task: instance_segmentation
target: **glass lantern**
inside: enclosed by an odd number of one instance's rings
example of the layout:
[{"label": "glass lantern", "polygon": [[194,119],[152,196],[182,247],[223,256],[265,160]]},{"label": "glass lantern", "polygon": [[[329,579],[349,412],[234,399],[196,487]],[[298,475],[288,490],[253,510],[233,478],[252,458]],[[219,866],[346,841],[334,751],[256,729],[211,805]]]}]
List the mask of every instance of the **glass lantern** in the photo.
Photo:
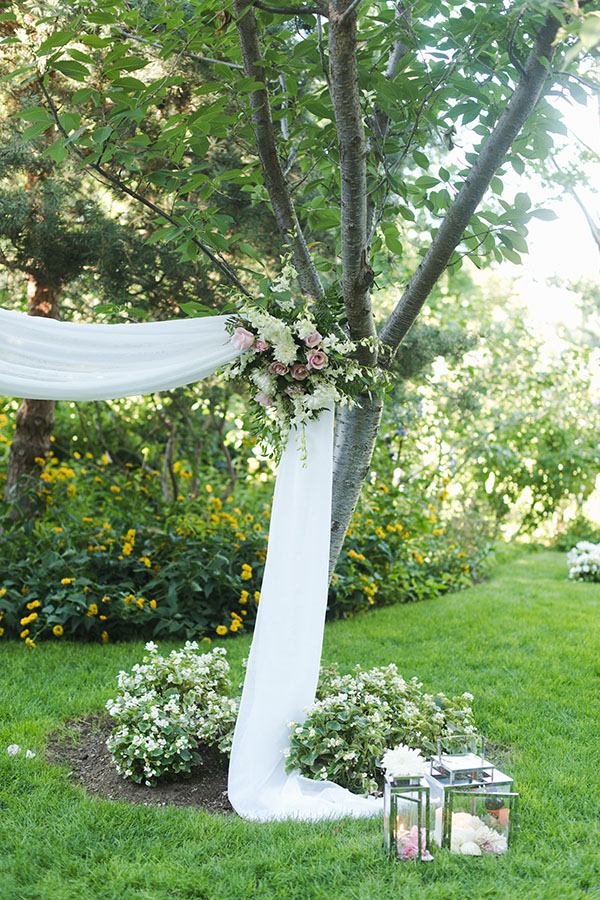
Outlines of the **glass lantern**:
[{"label": "glass lantern", "polygon": [[481,785],[472,789],[461,789],[451,788],[446,792],[445,803],[443,844],[450,848],[452,852],[464,855],[481,856],[487,854],[500,855],[507,851],[514,838],[518,825],[518,794],[514,792],[491,791]]},{"label": "glass lantern", "polygon": [[429,860],[433,858],[429,850],[430,794],[430,787],[426,780],[420,776],[399,778],[386,775],[384,787],[384,846],[390,858],[397,860]]},{"label": "glass lantern", "polygon": [[[467,855],[480,855],[484,852],[504,852],[507,848],[510,834],[516,829],[516,812],[518,795],[513,792],[513,779],[501,771],[491,762],[485,758],[485,742],[481,735],[457,735],[445,740],[445,750],[438,741],[438,754],[432,758],[430,773],[425,777],[430,789],[433,838],[436,844]],[[496,839],[482,829],[493,829],[502,837]],[[485,849],[494,846],[494,851]]]}]

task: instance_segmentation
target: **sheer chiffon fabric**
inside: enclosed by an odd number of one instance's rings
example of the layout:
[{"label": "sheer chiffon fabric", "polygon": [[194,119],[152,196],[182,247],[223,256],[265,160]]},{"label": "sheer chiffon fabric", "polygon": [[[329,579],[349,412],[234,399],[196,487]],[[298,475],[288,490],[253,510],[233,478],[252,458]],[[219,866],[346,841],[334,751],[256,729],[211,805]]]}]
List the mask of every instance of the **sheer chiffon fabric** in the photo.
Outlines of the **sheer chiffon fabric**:
[{"label": "sheer chiffon fabric", "polygon": [[[381,810],[381,801],[355,795],[333,783],[312,781],[295,773],[285,774],[285,751],[289,746],[289,721],[302,722],[314,698],[318,678],[327,596],[332,474],[333,410],[326,410],[306,427],[306,460],[295,431],[291,432],[279,469],[274,496],[267,558],[255,631],[249,658],[229,771],[229,800],[242,817],[264,821],[291,817],[310,820],[378,814]],[[65,323],[0,309],[0,395],[30,399],[93,400],[117,398],[168,389],[201,380],[238,355],[225,328],[228,316],[121,325]]]}]

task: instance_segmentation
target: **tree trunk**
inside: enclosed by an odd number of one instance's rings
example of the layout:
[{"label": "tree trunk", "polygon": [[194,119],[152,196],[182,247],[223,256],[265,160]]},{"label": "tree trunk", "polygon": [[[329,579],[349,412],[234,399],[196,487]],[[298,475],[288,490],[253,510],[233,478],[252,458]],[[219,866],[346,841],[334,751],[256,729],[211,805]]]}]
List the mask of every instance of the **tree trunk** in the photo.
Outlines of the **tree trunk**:
[{"label": "tree trunk", "polygon": [[[24,399],[16,415],[16,425],[9,456],[4,498],[8,502],[15,502],[22,493],[24,476],[34,476],[40,474],[41,466],[36,460],[47,460],[50,449],[50,437],[53,431],[55,402],[50,400],[40,400]],[[48,284],[40,277],[29,276],[28,293],[29,315],[57,318],[60,287]]]},{"label": "tree trunk", "polygon": [[[378,364],[387,368],[461,239],[493,176],[504,160],[514,140],[521,131],[546,86],[549,71],[556,49],[555,41],[559,27],[559,21],[549,13],[539,30],[515,91],[478,156],[417,270],[408,283],[399,302],[378,334],[382,345]],[[381,406],[377,410],[375,401],[366,399],[361,409],[352,411],[340,424],[334,447],[334,472],[332,534],[330,554],[330,573],[334,569],[361,490],[362,483],[369,470],[381,415]]]}]

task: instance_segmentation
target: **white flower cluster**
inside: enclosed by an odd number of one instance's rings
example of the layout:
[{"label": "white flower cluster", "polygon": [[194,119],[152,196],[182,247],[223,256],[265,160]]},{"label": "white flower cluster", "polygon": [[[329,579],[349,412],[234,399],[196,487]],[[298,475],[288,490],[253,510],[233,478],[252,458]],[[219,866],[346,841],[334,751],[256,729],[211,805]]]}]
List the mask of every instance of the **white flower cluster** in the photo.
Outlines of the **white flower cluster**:
[{"label": "white flower cluster", "polygon": [[[486,825],[481,818],[464,813],[454,813],[453,818],[451,836],[451,852],[464,855],[479,856],[485,853],[500,855],[508,850],[508,842],[506,836],[500,831]],[[469,820],[461,823],[461,827],[455,827],[455,819]]]},{"label": "white flower cluster", "polygon": [[569,579],[581,581],[600,582],[600,543],[596,544],[586,541],[580,541],[567,555],[567,564],[569,568]]},{"label": "white flower cluster", "polygon": [[229,696],[231,686],[225,648],[216,648],[211,652],[199,655],[197,643],[188,641],[182,649],[173,651],[166,657],[160,656],[153,641],[146,644],[147,656],[128,673],[121,670],[118,677],[118,696],[107,702],[106,708],[118,724],[106,742],[120,775],[151,786],[162,776],[189,773],[193,765],[202,763],[198,748],[201,743],[217,747],[223,753],[229,753],[239,702]]},{"label": "white flower cluster", "polygon": [[370,793],[379,793],[378,780],[382,758],[388,749],[403,744],[416,750],[434,751],[437,740],[455,731],[466,734],[475,731],[469,693],[450,699],[441,694],[435,696],[423,693],[418,679],[404,680],[394,664],[363,671],[358,665],[351,674],[339,675],[334,667],[322,671],[317,701],[309,710],[304,724],[290,723],[291,751],[286,761],[288,771],[298,769],[309,777],[326,777],[350,789]]}]

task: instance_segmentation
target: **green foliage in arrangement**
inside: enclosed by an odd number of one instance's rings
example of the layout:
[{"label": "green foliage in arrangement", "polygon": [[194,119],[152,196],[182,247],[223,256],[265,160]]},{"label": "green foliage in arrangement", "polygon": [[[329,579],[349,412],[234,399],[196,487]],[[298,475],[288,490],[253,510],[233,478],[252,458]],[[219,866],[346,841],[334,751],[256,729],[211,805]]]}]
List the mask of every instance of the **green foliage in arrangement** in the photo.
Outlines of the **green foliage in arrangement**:
[{"label": "green foliage in arrangement", "polygon": [[124,671],[119,672],[117,698],[107,701],[106,708],[117,724],[106,743],[120,774],[129,779],[151,785],[165,777],[179,777],[190,773],[192,768],[203,763],[199,745],[216,748],[223,753],[230,753],[239,700],[230,697],[231,685],[225,648],[218,648],[201,655],[197,655],[198,643],[186,642],[185,647],[166,656],[159,655],[156,644],[151,642],[146,645],[147,654],[141,664],[135,664],[130,674]]},{"label": "green foliage in arrangement", "polygon": [[469,733],[475,731],[471,705],[474,696],[468,693],[450,698],[441,693],[434,695],[422,692],[422,685],[416,677],[407,682],[399,673],[395,663],[387,666],[364,670],[357,665],[351,674],[340,675],[336,665],[322,669],[316,701],[303,724],[291,723],[291,748],[286,765],[289,772],[298,769],[309,777],[333,781],[352,790],[368,794],[379,793],[382,773],[381,761],[385,751],[401,744],[425,751],[425,757],[436,750],[437,742],[454,733]]}]

